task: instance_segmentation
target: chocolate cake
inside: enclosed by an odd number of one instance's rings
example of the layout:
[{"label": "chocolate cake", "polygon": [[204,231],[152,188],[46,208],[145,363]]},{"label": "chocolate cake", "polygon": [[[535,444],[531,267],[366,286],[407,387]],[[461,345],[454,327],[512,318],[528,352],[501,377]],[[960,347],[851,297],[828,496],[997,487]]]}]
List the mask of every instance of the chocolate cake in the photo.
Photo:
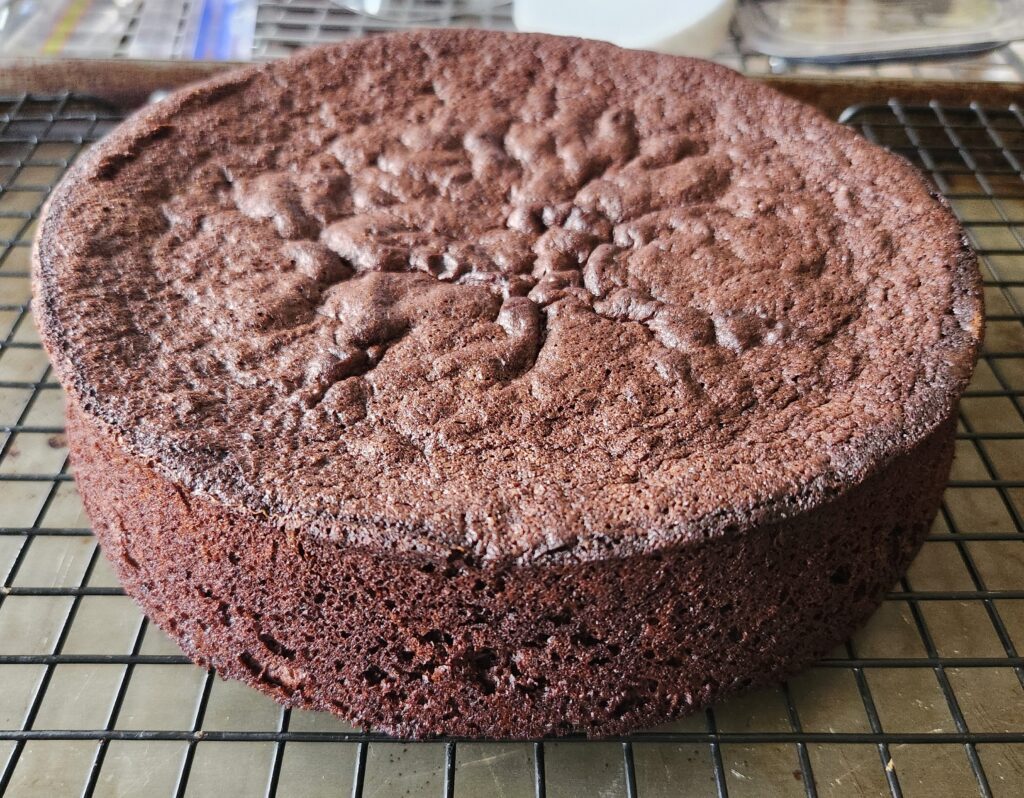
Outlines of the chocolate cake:
[{"label": "chocolate cake", "polygon": [[976,359],[982,321],[978,268],[955,220],[913,167],[801,104],[716,65],[566,38],[451,30],[382,36],[340,44],[217,78],[141,111],[83,157],[50,199],[34,256],[34,306],[44,342],[69,397],[68,433],[78,485],[97,535],[127,590],[190,657],[296,707],[323,709],[392,734],[521,737],[572,732],[609,735],[668,720],[748,686],[777,681],[820,656],[862,623],[911,561],[935,514],[952,457],[956,406]]}]

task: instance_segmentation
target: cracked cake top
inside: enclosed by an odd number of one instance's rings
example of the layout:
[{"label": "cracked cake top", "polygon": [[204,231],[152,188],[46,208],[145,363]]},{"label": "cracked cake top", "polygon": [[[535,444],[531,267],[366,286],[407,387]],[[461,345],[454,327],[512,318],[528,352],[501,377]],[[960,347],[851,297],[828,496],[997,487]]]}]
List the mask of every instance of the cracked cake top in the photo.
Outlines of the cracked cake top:
[{"label": "cracked cake top", "polygon": [[126,448],[184,487],[278,522],[361,544],[438,553],[461,547],[484,559],[609,556],[713,534],[812,506],[913,445],[948,417],[974,363],[981,319],[977,271],[957,223],[910,166],[808,108],[717,65],[565,38],[452,30],[375,37],[316,50],[185,90],[133,117],[76,165],[50,201],[35,255],[36,312],[58,375],[80,405],[117,435]]}]

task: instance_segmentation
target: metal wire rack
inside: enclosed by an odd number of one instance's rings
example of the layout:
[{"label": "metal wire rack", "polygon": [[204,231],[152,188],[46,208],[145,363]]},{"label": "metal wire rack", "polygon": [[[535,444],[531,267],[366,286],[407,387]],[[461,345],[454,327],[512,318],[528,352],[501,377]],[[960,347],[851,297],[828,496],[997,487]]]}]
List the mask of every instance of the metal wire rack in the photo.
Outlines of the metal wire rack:
[{"label": "metal wire rack", "polygon": [[61,395],[36,337],[29,306],[28,255],[41,203],[68,165],[121,118],[116,110],[80,96],[0,98],[0,748],[0,794],[22,797],[76,795],[479,796],[730,796],[1023,795],[1024,789],[1024,428],[1024,114],[1020,108],[879,105],[848,109],[842,120],[917,163],[950,200],[982,258],[988,309],[987,344],[971,390],[962,403],[958,455],[941,514],[920,556],[865,629],[821,663],[782,687],[745,696],[675,724],[610,741],[473,742],[450,740],[411,744],[352,728],[329,716],[282,709],[257,693],[193,666],[123,595],[88,530],[66,460]]}]

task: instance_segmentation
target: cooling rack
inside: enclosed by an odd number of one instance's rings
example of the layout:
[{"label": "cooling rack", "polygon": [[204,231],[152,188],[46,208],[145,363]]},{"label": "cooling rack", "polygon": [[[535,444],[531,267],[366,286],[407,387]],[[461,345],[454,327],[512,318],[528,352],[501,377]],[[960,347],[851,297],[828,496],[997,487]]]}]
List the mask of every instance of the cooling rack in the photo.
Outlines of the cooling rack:
[{"label": "cooling rack", "polygon": [[962,403],[955,465],[940,515],[919,557],[864,630],[818,665],[785,685],[739,698],[677,723],[609,741],[468,742],[454,739],[412,744],[355,729],[327,715],[282,709],[258,693],[195,667],[125,598],[90,534],[66,459],[61,396],[37,339],[29,306],[29,251],[41,203],[69,164],[122,117],[119,112],[92,99],[64,95],[0,98],[0,752],[0,793],[10,796],[326,796],[661,797],[674,796],[1024,796],[1024,411],[1024,114],[1020,108],[908,106],[894,103],[848,109],[841,120],[918,164],[949,199],[981,257],[988,311],[986,347],[970,390]]}]

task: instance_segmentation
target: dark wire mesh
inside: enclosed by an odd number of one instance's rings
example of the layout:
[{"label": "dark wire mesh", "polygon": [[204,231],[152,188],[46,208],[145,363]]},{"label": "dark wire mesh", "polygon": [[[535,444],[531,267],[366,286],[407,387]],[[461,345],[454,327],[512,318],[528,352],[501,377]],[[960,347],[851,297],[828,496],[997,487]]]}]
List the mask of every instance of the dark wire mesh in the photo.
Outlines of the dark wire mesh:
[{"label": "dark wire mesh", "polygon": [[60,393],[33,331],[28,288],[29,247],[42,201],[70,163],[121,118],[118,112],[93,100],[63,96],[0,98],[0,511],[0,791],[10,795],[380,795],[610,796],[729,795],[1024,795],[1024,593],[1024,174],[1024,117],[1020,109],[905,107],[897,103],[848,109],[842,120],[921,166],[950,201],[981,256],[987,303],[987,345],[974,382],[962,404],[956,463],[940,516],[917,561],[864,631],[788,685],[743,697],[672,725],[608,742],[473,743],[453,740],[413,744],[354,729],[326,716],[283,709],[247,688],[222,682],[190,664],[124,598],[88,531],[65,460]]}]

